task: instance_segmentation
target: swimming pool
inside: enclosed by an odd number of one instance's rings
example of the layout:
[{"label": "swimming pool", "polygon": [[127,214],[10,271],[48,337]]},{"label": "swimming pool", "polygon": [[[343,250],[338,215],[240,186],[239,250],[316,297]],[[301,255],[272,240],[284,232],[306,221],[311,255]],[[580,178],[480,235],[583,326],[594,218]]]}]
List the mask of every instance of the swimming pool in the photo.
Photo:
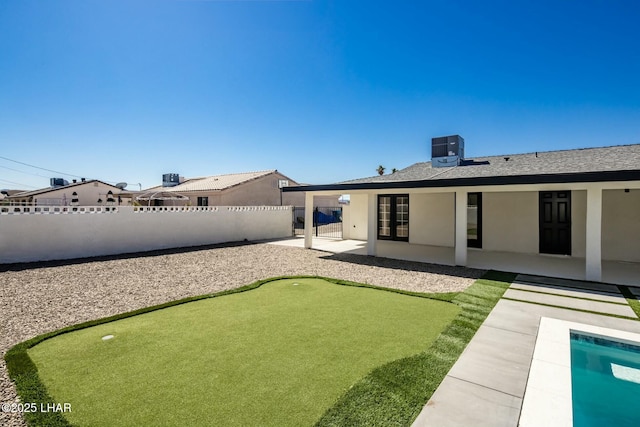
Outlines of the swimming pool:
[{"label": "swimming pool", "polygon": [[640,395],[640,346],[638,345],[573,331],[570,335],[573,414],[573,427],[610,426],[624,427],[640,425],[640,411],[638,411],[638,399]]},{"label": "swimming pool", "polygon": [[638,404],[640,393],[640,326],[638,322],[619,319],[605,319],[608,323],[622,329],[612,329],[598,326],[542,317],[540,322],[519,420],[518,427],[538,427],[543,425],[550,427],[621,426],[631,425],[640,427],[640,411]]}]

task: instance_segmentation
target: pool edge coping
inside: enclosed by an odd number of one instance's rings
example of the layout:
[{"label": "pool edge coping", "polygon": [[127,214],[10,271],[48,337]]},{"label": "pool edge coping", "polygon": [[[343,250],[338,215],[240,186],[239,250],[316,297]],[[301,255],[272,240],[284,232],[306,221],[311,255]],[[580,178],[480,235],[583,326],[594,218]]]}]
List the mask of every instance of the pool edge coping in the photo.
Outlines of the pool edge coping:
[{"label": "pool edge coping", "polygon": [[568,321],[545,317],[541,317],[532,360],[524,396],[518,425],[522,427],[545,425],[550,427],[573,426],[571,371],[570,333],[574,331],[640,343],[640,334],[581,323]]}]

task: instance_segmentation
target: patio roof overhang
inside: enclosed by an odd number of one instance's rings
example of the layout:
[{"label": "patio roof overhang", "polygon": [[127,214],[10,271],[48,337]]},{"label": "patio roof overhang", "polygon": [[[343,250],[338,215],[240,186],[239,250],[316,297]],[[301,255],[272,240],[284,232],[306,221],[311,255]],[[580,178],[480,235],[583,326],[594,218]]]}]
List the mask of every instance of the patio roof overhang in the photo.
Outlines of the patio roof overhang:
[{"label": "patio roof overhang", "polygon": [[284,187],[282,192],[305,192],[328,191],[369,190],[398,189],[413,188],[435,188],[458,187],[489,186],[542,184],[586,183],[636,181],[640,180],[640,170],[621,170],[616,171],[608,171],[573,173],[551,174],[512,175],[508,176],[474,177],[464,178],[403,181],[363,182],[292,187]]}]

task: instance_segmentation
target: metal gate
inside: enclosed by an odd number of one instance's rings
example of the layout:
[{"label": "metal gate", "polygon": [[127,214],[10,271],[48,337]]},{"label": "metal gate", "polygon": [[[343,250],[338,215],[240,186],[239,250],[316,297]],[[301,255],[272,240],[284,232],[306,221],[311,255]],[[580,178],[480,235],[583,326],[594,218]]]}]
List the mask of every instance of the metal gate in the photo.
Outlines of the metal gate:
[{"label": "metal gate", "polygon": [[[342,238],[342,207],[315,207],[313,215],[313,235],[317,237],[321,237]],[[305,207],[293,207],[293,227],[294,235],[304,235]]]}]

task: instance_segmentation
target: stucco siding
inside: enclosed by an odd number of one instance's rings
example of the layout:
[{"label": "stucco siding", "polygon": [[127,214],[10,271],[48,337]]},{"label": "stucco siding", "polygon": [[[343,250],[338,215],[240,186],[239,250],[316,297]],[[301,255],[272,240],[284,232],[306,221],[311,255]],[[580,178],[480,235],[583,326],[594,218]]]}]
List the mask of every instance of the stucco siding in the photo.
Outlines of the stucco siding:
[{"label": "stucco siding", "polygon": [[280,191],[278,187],[278,180],[283,178],[277,174],[270,174],[265,176],[242,184],[236,187],[231,188],[222,192],[221,197],[221,204],[228,206],[238,206],[242,205],[261,206],[271,206],[280,205]]},{"label": "stucco siding", "polygon": [[572,227],[571,231],[572,235],[572,256],[583,258],[586,256],[586,217],[587,195],[586,191],[576,191],[571,192],[571,215]]},{"label": "stucco siding", "polygon": [[622,190],[607,190],[603,191],[602,203],[603,207],[602,218],[602,259],[609,260],[640,262],[640,190],[634,189],[627,193]]},{"label": "stucco siding", "polygon": [[377,256],[388,258],[420,262],[426,262],[447,265],[454,265],[454,248],[430,245],[422,245],[396,241],[377,240]]},{"label": "stucco siding", "polygon": [[350,204],[344,207],[343,224],[343,237],[346,239],[363,240],[367,240],[367,211],[368,195],[364,194],[352,194],[350,197]]},{"label": "stucco siding", "polygon": [[437,194],[411,194],[409,205],[409,242],[413,244],[452,247],[454,246],[455,212],[454,193],[439,193]]},{"label": "stucco siding", "polygon": [[[278,173],[272,173],[233,187],[222,190],[200,191],[192,191],[179,193],[189,197],[189,203],[193,206],[197,206],[198,197],[208,197],[208,206],[277,206],[281,205],[281,197],[278,182],[281,179],[287,179],[285,176]],[[305,192],[282,192],[282,206],[304,206]],[[338,206],[338,195],[334,196],[318,196],[314,197],[314,206]],[[297,184],[289,179],[291,185]]]},{"label": "stucco siding", "polygon": [[538,253],[539,247],[538,192],[505,192],[503,193],[483,193],[483,249],[494,251],[502,251],[522,253]]}]

